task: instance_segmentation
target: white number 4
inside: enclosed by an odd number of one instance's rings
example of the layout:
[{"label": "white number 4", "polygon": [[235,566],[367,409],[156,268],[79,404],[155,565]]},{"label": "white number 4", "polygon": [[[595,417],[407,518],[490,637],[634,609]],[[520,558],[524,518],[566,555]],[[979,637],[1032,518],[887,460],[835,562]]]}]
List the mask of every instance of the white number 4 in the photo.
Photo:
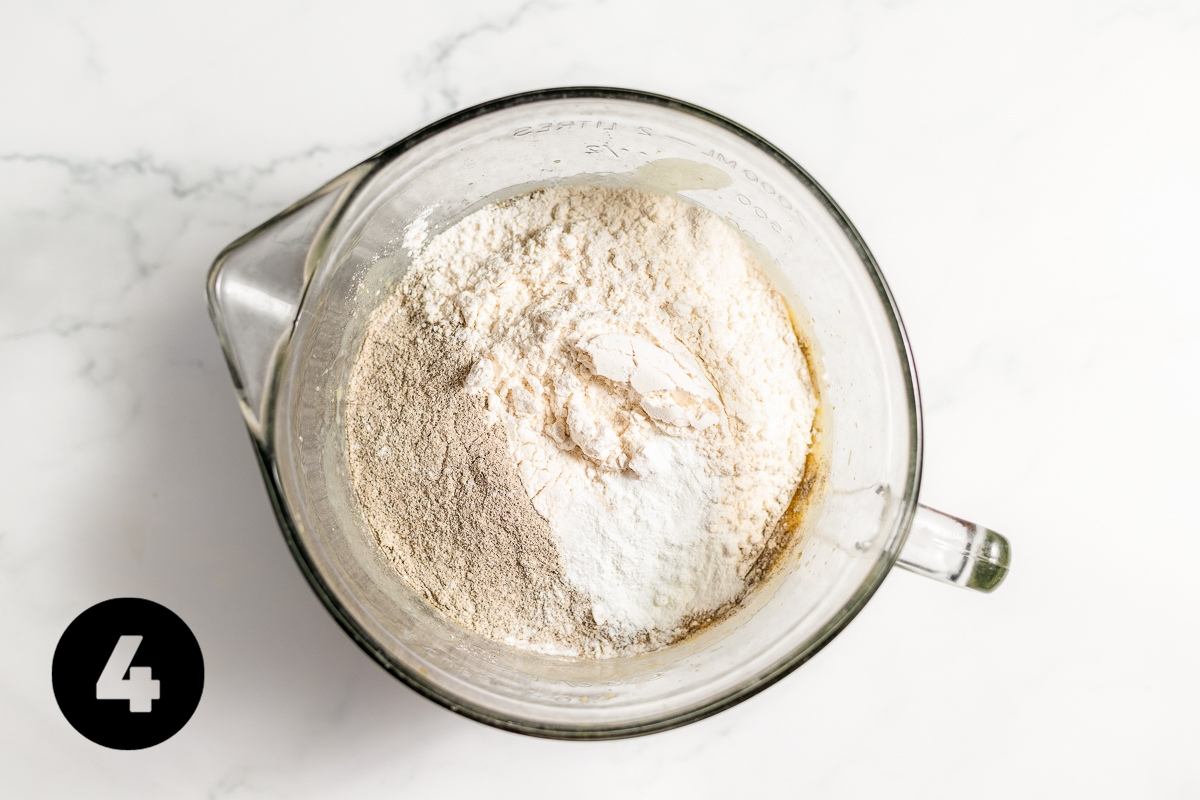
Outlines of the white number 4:
[{"label": "white number 4", "polygon": [[[143,640],[143,636],[121,635],[96,684],[96,698],[100,700],[129,700],[129,712],[150,712],[153,700],[160,699],[160,681],[151,678],[151,667],[130,667],[136,652]],[[124,678],[127,670],[130,678]]]}]

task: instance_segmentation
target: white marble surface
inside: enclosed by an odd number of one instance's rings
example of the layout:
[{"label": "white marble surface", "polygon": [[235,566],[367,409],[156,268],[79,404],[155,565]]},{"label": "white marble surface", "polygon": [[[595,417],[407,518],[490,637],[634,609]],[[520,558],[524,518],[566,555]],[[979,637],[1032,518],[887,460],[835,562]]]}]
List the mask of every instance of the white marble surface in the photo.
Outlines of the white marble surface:
[{"label": "white marble surface", "polygon": [[[1200,586],[1197,582],[1200,353],[1200,246],[1200,6],[1181,2],[754,2],[140,3],[63,1],[0,7],[0,625],[0,795],[7,797],[766,797],[1200,797]],[[897,571],[853,625],[811,663],[746,704],[690,727],[640,740],[595,744],[537,741],[475,725],[416,696],[369,661],[323,611],[283,547],[203,304],[203,276],[222,245],[382,146],[457,108],[514,91],[568,84],[617,84],[675,95],[738,119],[793,155],[831,191],[863,232],[891,282],[911,335],[926,400],[925,502],[987,523],[1011,536],[1016,559],[1010,580],[992,597],[958,591]],[[75,734],[55,707],[50,660],[64,626],[93,602],[130,594],[164,602],[190,622],[207,655],[207,689],[192,722],[168,743],[142,752],[106,751]]]}]

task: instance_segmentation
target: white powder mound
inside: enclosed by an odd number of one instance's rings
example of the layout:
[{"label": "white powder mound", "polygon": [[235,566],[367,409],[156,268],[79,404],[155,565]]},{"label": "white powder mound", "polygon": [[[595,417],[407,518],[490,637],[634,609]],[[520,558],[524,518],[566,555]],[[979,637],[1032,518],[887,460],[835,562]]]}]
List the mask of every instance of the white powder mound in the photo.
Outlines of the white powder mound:
[{"label": "white powder mound", "polygon": [[565,579],[592,601],[594,621],[621,636],[676,631],[688,621],[711,615],[744,594],[748,574],[802,479],[817,405],[804,356],[784,305],[736,231],[711,213],[673,197],[639,191],[577,186],[543,190],[480,209],[429,241],[401,284],[409,304],[432,325],[459,338],[474,363],[463,385],[466,392],[484,394],[490,419],[502,425],[523,486],[558,542]]}]

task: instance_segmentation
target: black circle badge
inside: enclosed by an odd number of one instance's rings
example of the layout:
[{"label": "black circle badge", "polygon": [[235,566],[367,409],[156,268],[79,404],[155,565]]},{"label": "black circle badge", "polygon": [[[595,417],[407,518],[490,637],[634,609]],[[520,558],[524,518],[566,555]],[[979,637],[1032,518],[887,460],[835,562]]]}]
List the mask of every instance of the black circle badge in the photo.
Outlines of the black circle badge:
[{"label": "black circle badge", "polygon": [[67,628],[60,639],[53,658],[52,673],[53,688],[59,707],[70,724],[81,734],[96,743],[113,749],[136,750],[159,744],[174,735],[187,723],[198,705],[203,688],[204,672],[202,655],[197,640],[183,620],[164,606],[142,598],[119,598],[102,602],[81,613]]}]

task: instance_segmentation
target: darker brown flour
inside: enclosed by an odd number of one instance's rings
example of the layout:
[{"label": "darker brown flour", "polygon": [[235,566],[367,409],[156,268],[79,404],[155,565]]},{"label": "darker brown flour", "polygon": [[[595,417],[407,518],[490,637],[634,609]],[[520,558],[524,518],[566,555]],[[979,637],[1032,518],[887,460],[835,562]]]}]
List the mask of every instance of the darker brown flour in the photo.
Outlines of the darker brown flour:
[{"label": "darker brown flour", "polygon": [[425,601],[459,624],[489,638],[553,652],[596,655],[610,646],[592,618],[590,603],[563,580],[559,557],[548,523],[535,510],[516,473],[502,426],[486,425],[483,397],[466,395],[461,388],[470,363],[456,343],[415,321],[404,309],[391,308],[385,325],[372,323],[350,379],[346,411],[348,458],[354,490],[362,511],[387,560]]}]

